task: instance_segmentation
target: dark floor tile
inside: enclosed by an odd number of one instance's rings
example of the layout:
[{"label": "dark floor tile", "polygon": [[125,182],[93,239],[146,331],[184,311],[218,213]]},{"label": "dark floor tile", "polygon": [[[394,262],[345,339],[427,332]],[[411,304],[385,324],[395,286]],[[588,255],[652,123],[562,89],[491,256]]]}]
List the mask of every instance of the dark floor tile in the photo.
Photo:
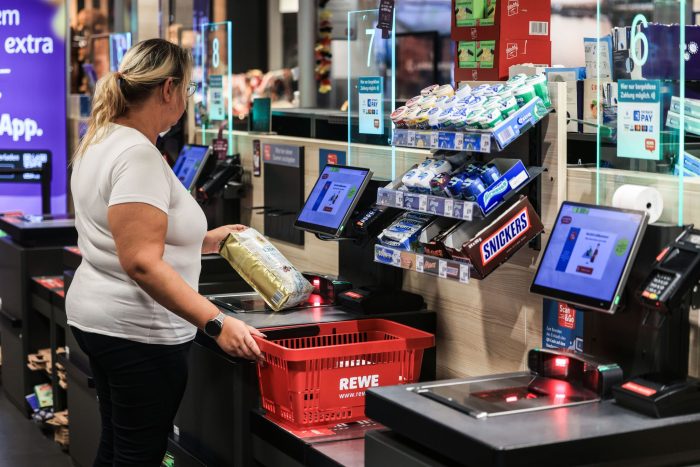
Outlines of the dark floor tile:
[{"label": "dark floor tile", "polygon": [[17,408],[8,401],[0,385],[0,467],[72,467],[70,456],[61,451],[60,447],[49,438],[44,435],[36,424],[23,416]]}]

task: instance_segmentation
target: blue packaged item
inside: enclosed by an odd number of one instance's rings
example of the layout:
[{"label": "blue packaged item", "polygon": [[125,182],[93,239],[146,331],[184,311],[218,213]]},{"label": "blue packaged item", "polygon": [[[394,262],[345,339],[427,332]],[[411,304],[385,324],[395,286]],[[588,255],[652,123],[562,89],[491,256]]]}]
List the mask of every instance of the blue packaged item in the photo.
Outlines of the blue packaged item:
[{"label": "blue packaged item", "polygon": [[484,96],[476,96],[472,95],[465,99],[464,100],[464,104],[471,109],[478,108],[482,107],[486,102],[488,98]]},{"label": "blue packaged item", "polygon": [[[433,220],[431,215],[416,213],[405,213],[395,221],[390,227],[386,229],[377,237],[380,243],[385,246],[408,251],[412,249],[412,246],[417,244],[418,240],[423,229],[426,226]],[[406,225],[410,223],[410,228]]]},{"label": "blue packaged item", "polygon": [[463,182],[461,189],[462,196],[465,200],[472,201],[476,201],[477,197],[486,190],[486,187],[481,179],[477,178],[472,179],[468,179]]},{"label": "blue packaged item", "polygon": [[414,191],[418,193],[426,194],[430,193],[430,181],[438,174],[431,170],[426,170],[419,175],[416,180],[414,187]]},{"label": "blue packaged item", "polygon": [[426,159],[417,167],[417,171],[418,170],[421,172],[428,169],[433,164],[435,160],[433,159]]},{"label": "blue packaged item", "polygon": [[444,160],[436,160],[431,166],[429,170],[433,172],[437,175],[444,173],[448,173],[452,171],[452,166],[449,161],[442,159]]},{"label": "blue packaged item", "polygon": [[433,218],[431,214],[416,212],[412,212],[410,211],[405,213],[401,216],[401,219],[407,219],[414,220],[422,222],[425,222]]},{"label": "blue packaged item", "polygon": [[481,167],[477,165],[473,164],[470,164],[464,171],[469,177],[470,178],[474,175],[480,176],[481,172]]},{"label": "blue packaged item", "polygon": [[483,167],[480,177],[481,179],[487,187],[489,186],[501,178],[501,174],[497,167],[492,162]]},{"label": "blue packaged item", "polygon": [[449,183],[445,189],[445,193],[452,198],[461,198],[462,194],[462,187],[464,182],[466,178],[466,174],[459,174],[453,177],[452,177]]},{"label": "blue packaged item", "polygon": [[433,107],[435,108],[430,109],[428,113],[428,124],[431,129],[436,130],[440,128],[440,123],[439,116],[443,109],[437,107]]}]

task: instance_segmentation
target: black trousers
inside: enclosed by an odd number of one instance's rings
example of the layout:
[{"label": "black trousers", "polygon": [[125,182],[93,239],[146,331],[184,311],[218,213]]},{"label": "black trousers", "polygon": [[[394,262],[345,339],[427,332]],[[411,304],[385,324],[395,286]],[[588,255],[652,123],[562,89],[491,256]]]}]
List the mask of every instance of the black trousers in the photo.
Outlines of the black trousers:
[{"label": "black trousers", "polygon": [[187,359],[190,343],[175,345],[164,345],[146,344],[99,334],[84,332],[75,328],[71,328],[81,349],[89,356],[99,402],[102,423],[100,443],[94,467],[120,467],[125,466],[160,467],[167,447],[167,439],[184,392],[187,379]]}]

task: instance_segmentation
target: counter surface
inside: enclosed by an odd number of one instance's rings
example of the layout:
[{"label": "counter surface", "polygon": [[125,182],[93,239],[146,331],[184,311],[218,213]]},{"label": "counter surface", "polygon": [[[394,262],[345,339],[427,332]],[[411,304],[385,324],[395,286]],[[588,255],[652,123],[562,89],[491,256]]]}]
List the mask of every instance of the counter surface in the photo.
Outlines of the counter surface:
[{"label": "counter surface", "polygon": [[700,456],[697,435],[700,431],[700,414],[660,419],[654,419],[618,406],[611,400],[580,406],[501,416],[479,420],[407,389],[415,384],[402,387],[386,387],[367,390],[367,415],[399,434],[441,453],[453,460],[462,462],[467,451],[474,465],[526,465],[546,459],[556,459],[561,464],[610,462],[662,456],[669,461],[673,455],[679,460],[699,460]]}]

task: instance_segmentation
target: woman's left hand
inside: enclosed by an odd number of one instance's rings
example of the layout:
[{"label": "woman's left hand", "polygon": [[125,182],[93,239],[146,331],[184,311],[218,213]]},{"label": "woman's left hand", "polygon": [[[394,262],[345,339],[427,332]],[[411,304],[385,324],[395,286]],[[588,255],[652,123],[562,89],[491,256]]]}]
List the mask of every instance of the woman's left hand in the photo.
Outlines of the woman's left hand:
[{"label": "woman's left hand", "polygon": [[228,235],[233,232],[238,232],[246,230],[248,227],[237,224],[232,224],[219,227],[215,229],[208,231],[204,239],[202,247],[202,254],[218,253],[221,242],[225,240]]}]

